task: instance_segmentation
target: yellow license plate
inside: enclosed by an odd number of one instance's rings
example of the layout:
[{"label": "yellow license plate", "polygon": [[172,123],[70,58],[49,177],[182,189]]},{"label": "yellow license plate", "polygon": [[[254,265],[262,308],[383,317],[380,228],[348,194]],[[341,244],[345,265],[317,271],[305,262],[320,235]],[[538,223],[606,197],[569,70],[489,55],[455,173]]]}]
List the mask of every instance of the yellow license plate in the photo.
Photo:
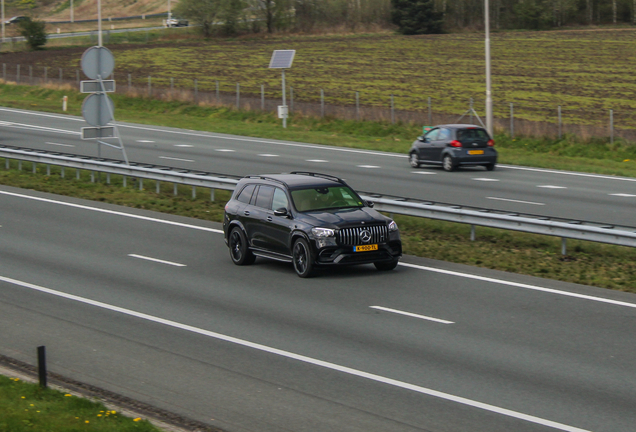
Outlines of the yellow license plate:
[{"label": "yellow license plate", "polygon": [[371,245],[366,245],[354,246],[354,252],[358,252],[373,251],[378,250],[378,245],[376,244],[369,244]]},{"label": "yellow license plate", "polygon": [[484,153],[484,151],[482,150],[469,150],[468,153],[470,155],[483,155]]}]

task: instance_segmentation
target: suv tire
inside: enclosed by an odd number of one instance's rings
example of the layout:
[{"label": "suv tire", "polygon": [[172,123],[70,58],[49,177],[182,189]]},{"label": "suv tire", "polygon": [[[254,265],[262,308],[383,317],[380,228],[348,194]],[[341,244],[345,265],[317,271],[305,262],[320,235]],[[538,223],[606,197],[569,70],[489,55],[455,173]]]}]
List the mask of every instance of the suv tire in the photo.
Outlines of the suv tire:
[{"label": "suv tire", "polygon": [[409,154],[409,160],[410,166],[414,168],[418,168],[420,166],[419,159],[417,153],[413,152]]},{"label": "suv tire", "polygon": [[493,171],[495,169],[495,165],[494,163],[492,164],[485,165],[485,168],[489,171]]},{"label": "suv tire", "polygon": [[313,273],[314,261],[311,250],[307,242],[304,238],[300,238],[295,241],[292,251],[293,255],[293,265],[298,277],[305,278],[311,277],[312,273]]},{"label": "suv tire", "polygon": [[231,258],[234,264],[239,265],[251,265],[255,260],[255,255],[249,250],[246,238],[242,231],[239,227],[234,227],[231,231],[229,237],[229,250]]},{"label": "suv tire", "polygon": [[443,157],[442,163],[443,167],[444,170],[450,172],[455,170],[456,168],[456,164],[452,157],[448,154]]},{"label": "suv tire", "polygon": [[375,262],[374,265],[378,271],[388,271],[392,270],[396,268],[398,264],[398,260],[392,260],[394,261],[384,262]]}]

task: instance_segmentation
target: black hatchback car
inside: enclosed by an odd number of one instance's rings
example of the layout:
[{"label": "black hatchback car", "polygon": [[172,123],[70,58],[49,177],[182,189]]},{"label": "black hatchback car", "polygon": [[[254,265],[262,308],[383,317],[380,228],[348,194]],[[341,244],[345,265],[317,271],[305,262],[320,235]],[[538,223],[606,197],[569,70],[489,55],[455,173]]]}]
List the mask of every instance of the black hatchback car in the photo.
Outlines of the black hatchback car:
[{"label": "black hatchback car", "polygon": [[447,171],[453,171],[460,166],[475,165],[483,166],[490,171],[494,170],[497,162],[497,152],[494,148],[495,143],[484,128],[475,125],[457,124],[449,124],[434,127],[424,135],[419,137],[413,144],[409,152],[409,162],[412,167],[416,168],[423,164],[441,165]]},{"label": "black hatchback car", "polygon": [[257,256],[292,263],[297,274],[303,278],[311,275],[315,267],[373,263],[378,270],[391,270],[395,268],[402,253],[400,234],[396,223],[372,208],[372,203],[364,200],[341,179],[329,175],[305,172],[294,172],[287,174],[248,176],[240,180],[225,208],[223,228],[231,259],[237,265],[252,264]]}]

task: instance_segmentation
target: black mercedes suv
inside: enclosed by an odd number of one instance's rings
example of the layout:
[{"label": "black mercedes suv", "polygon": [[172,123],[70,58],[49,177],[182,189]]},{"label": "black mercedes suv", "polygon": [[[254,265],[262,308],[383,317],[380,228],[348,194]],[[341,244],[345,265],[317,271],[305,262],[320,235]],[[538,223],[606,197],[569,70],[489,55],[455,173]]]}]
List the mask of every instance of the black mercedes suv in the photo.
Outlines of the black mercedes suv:
[{"label": "black mercedes suv", "polygon": [[311,276],[315,267],[325,266],[373,263],[378,270],[391,270],[395,268],[402,253],[400,236],[397,225],[394,221],[371,208],[373,204],[363,199],[341,179],[329,175],[306,172],[294,172],[286,174],[248,176],[240,180],[225,208],[223,228],[232,261],[237,265],[252,264],[257,256],[292,263],[297,274],[302,278]]}]

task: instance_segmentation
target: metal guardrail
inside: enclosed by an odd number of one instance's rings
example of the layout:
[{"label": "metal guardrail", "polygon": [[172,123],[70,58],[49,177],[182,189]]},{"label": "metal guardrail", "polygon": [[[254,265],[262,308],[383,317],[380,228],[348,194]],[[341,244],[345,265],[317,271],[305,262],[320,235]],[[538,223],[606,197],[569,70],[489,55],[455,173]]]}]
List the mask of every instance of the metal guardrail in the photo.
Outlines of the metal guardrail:
[{"label": "metal guardrail", "polygon": [[[462,206],[400,197],[361,192],[362,197],[374,203],[374,208],[380,211],[403,215],[434,219],[471,225],[471,238],[474,239],[474,226],[480,226],[538,234],[562,238],[562,254],[566,254],[566,239],[576,239],[625,246],[636,247],[636,227],[620,226],[601,223],[508,212],[481,208]],[[129,177],[212,189],[212,198],[214,189],[233,190],[240,179],[239,176],[193,171],[149,164],[133,163],[126,165],[123,161],[108,159],[97,159],[83,156],[6,146],[0,146],[0,158],[5,158],[5,166],[8,170],[10,160],[27,161],[37,164],[43,164],[119,175]]]}]

